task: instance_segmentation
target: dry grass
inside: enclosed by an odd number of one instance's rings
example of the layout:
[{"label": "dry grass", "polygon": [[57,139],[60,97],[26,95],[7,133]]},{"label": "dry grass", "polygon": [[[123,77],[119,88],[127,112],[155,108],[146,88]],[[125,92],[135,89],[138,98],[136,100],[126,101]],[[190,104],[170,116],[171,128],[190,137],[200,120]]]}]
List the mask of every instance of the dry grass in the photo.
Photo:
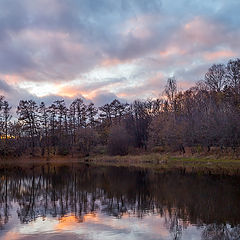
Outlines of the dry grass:
[{"label": "dry grass", "polygon": [[211,156],[196,156],[188,157],[170,154],[149,153],[149,154],[134,155],[120,156],[97,156],[81,159],[81,162],[93,163],[95,164],[106,165],[127,166],[131,166],[144,167],[158,169],[181,169],[187,172],[194,171],[215,174],[221,173],[226,174],[240,174],[240,159],[236,159],[227,157],[217,157],[213,155]]},{"label": "dry grass", "polygon": [[201,173],[222,174],[240,174],[240,159],[227,156],[220,157],[215,155],[205,155],[181,156],[176,154],[170,153],[161,154],[159,153],[143,153],[136,155],[119,156],[97,155],[87,157],[73,156],[75,157],[67,156],[53,156],[49,158],[35,157],[24,157],[12,159],[1,159],[1,163],[6,164],[13,164],[11,165],[20,164],[22,165],[27,164],[46,164],[44,163],[59,164],[84,163],[101,165],[110,166],[130,166],[148,168],[152,168],[158,170],[168,169],[169,170],[174,169],[178,169],[185,172],[192,172],[192,171]]}]

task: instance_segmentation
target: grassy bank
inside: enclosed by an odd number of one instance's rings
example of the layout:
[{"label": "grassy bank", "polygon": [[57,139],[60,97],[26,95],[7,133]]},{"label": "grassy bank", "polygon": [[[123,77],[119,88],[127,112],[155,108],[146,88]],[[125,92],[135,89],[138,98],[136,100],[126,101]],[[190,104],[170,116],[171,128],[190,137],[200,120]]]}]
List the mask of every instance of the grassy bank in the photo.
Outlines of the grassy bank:
[{"label": "grassy bank", "polygon": [[154,153],[142,153],[142,154],[122,156],[96,155],[87,157],[73,156],[75,157],[67,156],[51,156],[50,158],[32,157],[22,157],[18,159],[2,159],[0,163],[9,164],[35,164],[48,163],[57,164],[78,163],[82,163],[98,165],[111,166],[127,166],[149,168],[153,168],[157,170],[165,170],[178,169],[185,172],[195,172],[213,174],[236,174],[240,175],[240,159],[228,156],[204,155],[200,156],[196,155],[188,156],[179,155],[171,153],[166,154]]},{"label": "grassy bank", "polygon": [[193,171],[209,173],[213,174],[217,173],[230,174],[240,174],[240,159],[231,158],[228,156],[223,156],[221,157],[213,155],[205,156],[183,156],[171,154],[166,154],[153,153],[149,154],[134,155],[120,156],[97,156],[89,157],[79,160],[82,162],[92,163],[96,164],[105,165],[128,166],[132,166],[152,168],[161,170],[162,169],[170,170],[173,169],[180,169],[187,172],[191,172]]}]

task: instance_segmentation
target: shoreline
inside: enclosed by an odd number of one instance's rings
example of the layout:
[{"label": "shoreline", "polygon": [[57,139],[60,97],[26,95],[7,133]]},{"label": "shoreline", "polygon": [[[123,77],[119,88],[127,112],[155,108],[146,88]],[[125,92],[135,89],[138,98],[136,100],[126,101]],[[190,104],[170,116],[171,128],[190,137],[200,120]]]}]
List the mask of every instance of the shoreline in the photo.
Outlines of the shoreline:
[{"label": "shoreline", "polygon": [[47,164],[47,163],[56,165],[77,164],[88,164],[100,166],[132,167],[144,168],[153,169],[158,171],[165,170],[177,170],[185,172],[191,172],[207,174],[240,175],[240,159],[235,159],[229,156],[217,156],[213,155],[197,156],[183,156],[174,154],[144,153],[146,154],[133,155],[119,156],[99,155],[95,155],[86,157],[74,156],[75,157],[67,156],[61,156],[41,157],[37,156],[33,157],[27,156],[23,156],[19,158],[9,158],[0,160],[0,165],[20,165],[22,166],[32,164],[36,165]]}]

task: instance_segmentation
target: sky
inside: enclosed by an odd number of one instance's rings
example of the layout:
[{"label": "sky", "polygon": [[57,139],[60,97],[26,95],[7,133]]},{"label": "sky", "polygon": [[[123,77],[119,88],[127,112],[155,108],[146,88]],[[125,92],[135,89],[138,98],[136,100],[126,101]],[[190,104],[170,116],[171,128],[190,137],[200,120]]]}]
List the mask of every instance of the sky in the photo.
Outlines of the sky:
[{"label": "sky", "polygon": [[234,59],[240,57],[240,13],[240,0],[179,0],[175,1],[163,0],[23,0],[0,0],[0,94],[4,95],[11,104],[18,104],[20,99],[33,99],[37,101],[44,101],[48,104],[57,99],[64,98],[68,103],[79,96],[89,102],[93,101],[98,107],[116,98],[121,100],[130,102],[136,99],[156,98],[161,95],[168,77],[176,76],[179,90],[184,90],[192,86],[199,80],[203,79],[206,71],[214,63],[226,63],[230,59]]}]

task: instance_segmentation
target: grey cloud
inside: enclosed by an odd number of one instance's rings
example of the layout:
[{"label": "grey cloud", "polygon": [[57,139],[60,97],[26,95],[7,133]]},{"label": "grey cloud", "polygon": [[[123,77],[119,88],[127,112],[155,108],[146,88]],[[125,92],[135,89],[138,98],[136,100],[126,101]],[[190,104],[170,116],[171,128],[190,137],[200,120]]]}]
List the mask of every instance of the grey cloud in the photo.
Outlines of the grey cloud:
[{"label": "grey cloud", "polygon": [[12,88],[12,87],[5,82],[5,81],[0,79],[0,90],[7,93],[11,93],[13,89]]},{"label": "grey cloud", "polygon": [[[104,53],[103,50],[108,48],[105,46],[112,46],[107,55],[113,56],[117,41],[121,41],[120,37],[117,31],[119,24],[123,23],[126,19],[137,16],[139,14],[159,9],[161,5],[159,1],[147,1],[143,0],[139,1],[114,1],[110,0],[98,1],[75,1],[71,0],[65,1],[35,1],[34,4],[28,0],[19,1],[3,0],[0,4],[1,13],[0,30],[0,36],[5,36],[6,41],[1,45],[0,70],[3,73],[21,73],[24,77],[42,81],[47,79],[52,80],[67,80],[67,78],[76,78],[80,73],[85,72],[92,68],[100,61]],[[86,50],[86,52],[70,52],[65,48],[63,40],[58,38],[49,39],[47,36],[42,36],[40,31],[47,35],[49,31],[69,34],[69,45],[76,44],[81,44]],[[36,39],[29,39],[28,35],[24,38],[20,34],[25,34],[24,30],[34,33],[37,39],[46,38],[45,42],[36,42]],[[118,52],[124,51],[129,51],[132,45],[130,42],[126,44],[130,46],[124,49],[121,46]],[[138,49],[142,48],[142,44],[140,44]],[[120,56],[118,58],[125,58]],[[137,52],[137,50],[132,51]]]},{"label": "grey cloud", "polygon": [[127,79],[123,77],[119,78],[108,78],[96,81],[91,81],[88,83],[80,84],[79,89],[83,90],[84,91],[89,91],[96,90],[102,87],[106,87],[110,85],[113,85],[117,83],[122,83],[126,81],[127,81]]},{"label": "grey cloud", "polygon": [[104,104],[112,102],[115,99],[117,99],[122,102],[127,102],[127,100],[123,98],[119,98],[118,96],[111,92],[103,91],[98,92],[97,94],[92,100],[96,106],[99,106],[97,107],[104,105]]},{"label": "grey cloud", "polygon": [[[238,53],[240,52],[239,41],[240,33],[239,29],[240,19],[238,11],[240,5],[239,1],[226,1],[222,0],[204,1],[196,0],[190,1],[184,0],[172,2],[167,0],[123,0],[119,1],[113,0],[104,0],[100,1],[92,0],[54,0],[50,1],[44,0],[24,0],[20,1],[8,0],[1,0],[0,7],[0,74],[14,74],[27,81],[62,81],[73,80],[100,65],[105,58],[112,58],[122,60],[133,60],[140,59],[146,72],[166,71],[164,73],[178,72],[180,67],[184,67],[183,61],[192,69],[188,73],[180,72],[181,78],[190,78],[194,70],[193,61],[198,61],[204,51],[214,51],[221,47],[227,47]],[[202,34],[206,34],[212,41],[201,43],[193,40],[182,31],[185,24],[192,20],[197,16],[217,25],[217,29],[198,29]],[[129,20],[135,20],[136,25],[144,26],[151,34],[145,38],[139,38],[130,31],[127,35],[122,33]],[[164,58],[151,56],[167,49],[172,43],[187,51],[184,56],[177,55]],[[100,81],[87,84],[82,83],[82,88],[89,90],[96,89],[113,84],[118,82],[103,79]],[[28,93],[24,92],[20,95],[32,96]],[[131,79],[126,79],[126,91],[128,83]],[[112,95],[108,93],[103,99]],[[100,96],[98,101],[102,101]],[[148,87],[146,90],[151,91]]]},{"label": "grey cloud", "polygon": [[184,69],[178,70],[174,72],[174,76],[176,77],[178,88],[180,91],[188,89],[190,87],[195,85],[195,83],[205,78],[204,77],[204,76],[210,66],[208,65],[210,64],[203,63],[201,64],[199,64],[189,69]]}]

